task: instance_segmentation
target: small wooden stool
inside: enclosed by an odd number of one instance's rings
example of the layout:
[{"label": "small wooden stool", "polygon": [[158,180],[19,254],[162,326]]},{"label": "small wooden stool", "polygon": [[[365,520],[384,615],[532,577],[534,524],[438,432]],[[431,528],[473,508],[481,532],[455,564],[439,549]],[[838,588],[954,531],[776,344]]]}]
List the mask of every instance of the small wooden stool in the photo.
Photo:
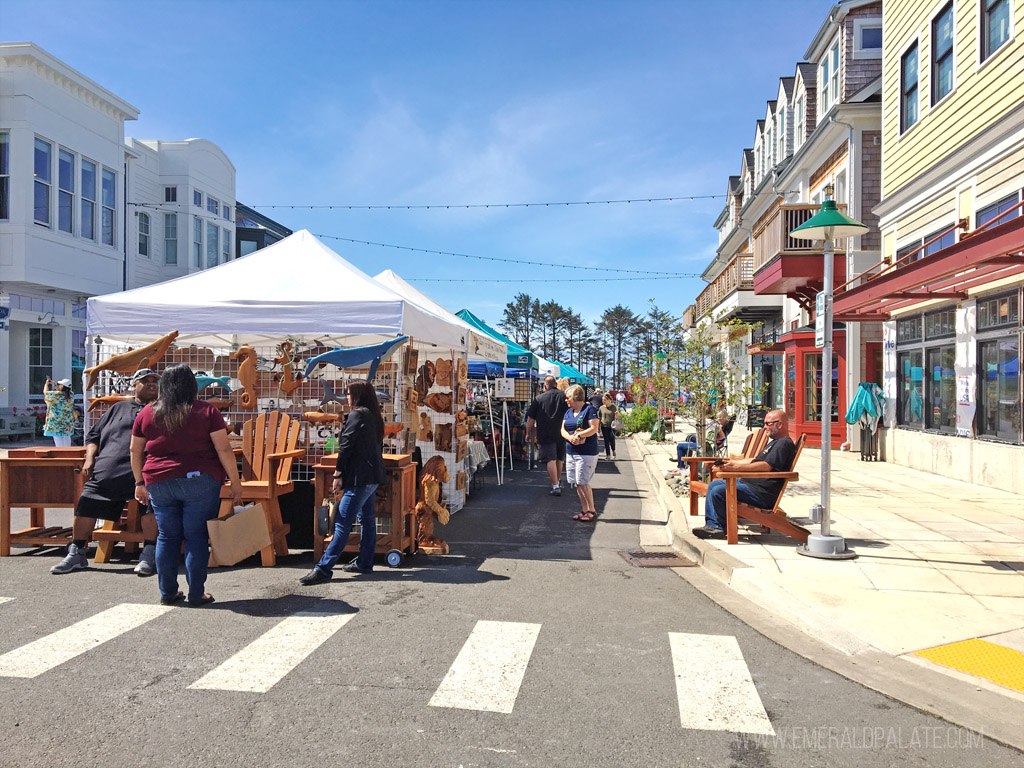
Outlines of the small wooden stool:
[{"label": "small wooden stool", "polygon": [[141,528],[141,517],[138,503],[134,499],[126,503],[120,522],[105,521],[103,527],[92,532],[92,538],[98,543],[95,558],[95,563],[104,563],[108,562],[113,552],[115,545],[120,542],[124,542],[126,553],[133,554],[138,551],[140,545],[145,540]]}]

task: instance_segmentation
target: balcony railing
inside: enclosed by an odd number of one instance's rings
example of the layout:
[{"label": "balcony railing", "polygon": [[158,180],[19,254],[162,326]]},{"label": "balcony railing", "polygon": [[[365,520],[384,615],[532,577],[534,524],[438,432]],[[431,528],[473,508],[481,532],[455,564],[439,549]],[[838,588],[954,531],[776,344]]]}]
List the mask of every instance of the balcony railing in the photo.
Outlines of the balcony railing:
[{"label": "balcony railing", "polygon": [[[783,204],[773,208],[760,219],[752,230],[753,238],[753,272],[756,272],[779,256],[790,255],[804,255],[822,252],[822,245],[817,242],[790,237],[789,233],[820,211],[821,206],[814,204]],[[834,242],[836,252],[844,251],[846,246],[845,239]],[[839,203],[838,209],[845,213],[847,206]]]},{"label": "balcony railing", "polygon": [[725,297],[737,290],[753,290],[753,257],[748,254],[742,254],[733,259],[729,264],[698,296],[694,305],[695,318],[699,319],[711,313]]},{"label": "balcony railing", "polygon": [[690,305],[684,310],[683,317],[683,330],[689,330],[695,326],[695,305]]}]

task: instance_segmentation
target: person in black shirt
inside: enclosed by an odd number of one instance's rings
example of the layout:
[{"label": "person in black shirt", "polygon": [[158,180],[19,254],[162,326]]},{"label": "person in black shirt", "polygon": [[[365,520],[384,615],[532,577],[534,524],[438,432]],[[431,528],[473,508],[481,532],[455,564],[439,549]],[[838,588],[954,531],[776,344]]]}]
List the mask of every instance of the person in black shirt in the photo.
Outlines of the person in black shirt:
[{"label": "person in black shirt", "polygon": [[[774,410],[765,415],[764,425],[769,431],[770,441],[764,450],[754,458],[727,461],[720,467],[725,471],[766,472],[785,472],[791,469],[796,449],[794,443],[787,433],[787,418],[784,411]],[[725,537],[726,500],[726,480],[720,479],[711,482],[708,487],[705,505],[705,526],[693,529],[694,536],[704,539]],[[762,509],[769,509],[773,507],[784,484],[782,479],[765,478],[736,480],[737,501]]]},{"label": "person in black shirt", "polygon": [[[86,452],[81,472],[86,481],[75,509],[72,538],[67,554],[61,562],[51,568],[52,574],[64,574],[89,567],[86,552],[97,519],[119,521],[126,502],[134,498],[135,484],[130,459],[130,441],[135,418],[145,405],[155,400],[158,394],[158,375],[147,367],[136,372],[131,378],[134,394],[133,399],[114,403],[89,430],[85,438]],[[155,575],[155,546],[158,525],[147,504],[140,509],[144,546],[134,572],[140,576]]]},{"label": "person in black shirt", "polygon": [[599,388],[594,390],[594,393],[588,398],[588,402],[597,410],[603,405],[603,396],[602,392]]},{"label": "person in black shirt", "polygon": [[526,437],[528,442],[538,443],[540,460],[546,463],[551,485],[550,495],[561,496],[560,479],[566,455],[566,445],[561,436],[562,419],[568,407],[565,397],[565,393],[558,389],[556,379],[552,376],[547,376],[544,381],[545,391],[534,399],[527,411]]}]

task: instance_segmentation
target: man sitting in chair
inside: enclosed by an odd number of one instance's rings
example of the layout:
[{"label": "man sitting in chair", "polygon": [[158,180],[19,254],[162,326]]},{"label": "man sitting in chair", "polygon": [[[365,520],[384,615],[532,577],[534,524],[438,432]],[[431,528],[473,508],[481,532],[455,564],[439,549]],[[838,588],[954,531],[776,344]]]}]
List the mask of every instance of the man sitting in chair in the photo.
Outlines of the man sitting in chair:
[{"label": "man sitting in chair", "polygon": [[[785,472],[791,469],[797,446],[787,434],[787,418],[784,411],[774,410],[766,414],[764,424],[769,433],[770,441],[763,451],[752,459],[728,460],[718,468],[724,471],[767,472]],[[705,504],[705,526],[693,529],[693,534],[702,539],[725,538],[726,500],[726,482],[723,478],[712,481],[708,486]],[[744,479],[735,481],[737,501],[755,507],[769,509],[773,507],[785,481],[780,479],[767,478],[763,479]]]}]

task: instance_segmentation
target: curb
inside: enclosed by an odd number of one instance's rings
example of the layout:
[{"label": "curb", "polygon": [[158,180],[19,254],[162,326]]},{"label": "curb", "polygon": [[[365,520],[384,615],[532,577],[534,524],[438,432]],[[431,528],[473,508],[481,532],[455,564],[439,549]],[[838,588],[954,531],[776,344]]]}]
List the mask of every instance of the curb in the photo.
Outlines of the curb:
[{"label": "curb", "polygon": [[[1018,750],[1024,751],[1024,732],[1020,727],[1022,709],[1016,699],[981,685],[982,681],[952,676],[877,649],[817,613],[809,606],[757,579],[757,569],[690,535],[688,510],[668,487],[647,444],[635,438],[632,442],[642,458],[655,497],[665,513],[671,546],[699,563],[702,568],[674,568],[677,575],[722,608],[782,647],[850,680],[886,696]],[[796,616],[794,608],[803,612]]]}]

